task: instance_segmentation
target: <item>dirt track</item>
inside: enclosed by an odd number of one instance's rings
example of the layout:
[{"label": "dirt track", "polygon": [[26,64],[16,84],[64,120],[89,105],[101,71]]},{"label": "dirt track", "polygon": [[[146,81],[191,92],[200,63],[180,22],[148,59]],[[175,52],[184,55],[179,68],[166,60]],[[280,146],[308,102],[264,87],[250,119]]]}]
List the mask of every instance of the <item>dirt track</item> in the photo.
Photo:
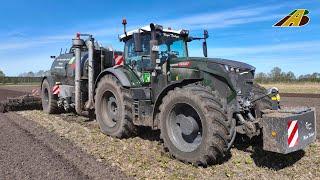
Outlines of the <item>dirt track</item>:
[{"label": "dirt track", "polygon": [[[11,179],[84,179],[127,178],[123,172],[131,176],[160,178],[169,177],[187,177],[202,178],[215,177],[219,179],[227,177],[248,178],[260,177],[264,178],[277,177],[277,178],[318,177],[317,172],[319,159],[313,154],[318,154],[319,150],[317,144],[310,147],[305,153],[300,151],[292,155],[284,156],[280,156],[265,152],[258,148],[258,150],[254,147],[248,149],[236,146],[231,150],[232,157],[222,164],[205,169],[192,167],[170,158],[159,150],[162,146],[153,141],[149,141],[150,137],[144,137],[125,140],[119,140],[100,134],[95,122],[91,123],[86,123],[79,119],[80,117],[67,115],[47,116],[40,111],[23,111],[18,115],[14,113],[0,114],[0,178]],[[320,98],[296,97],[286,97],[282,96],[282,104],[289,106],[307,105],[316,107],[319,113],[320,109]],[[25,93],[4,90],[0,88],[0,99],[5,99],[5,96],[12,96],[21,95]],[[150,166],[158,170],[150,171]],[[308,169],[310,165],[314,168]],[[29,117],[35,118],[32,121]],[[283,163],[284,159],[288,162]],[[23,118],[22,115],[28,119]]]},{"label": "dirt track", "polygon": [[6,179],[104,179],[107,177],[112,179],[119,178],[127,178],[120,170],[115,167],[108,166],[96,161],[96,159],[77,148],[67,141],[47,131],[31,121],[25,119],[13,113],[9,113],[0,115],[0,177]]},{"label": "dirt track", "polygon": [[[50,132],[33,122],[25,119],[13,113],[0,114],[0,179],[4,178],[5,179],[104,179],[107,177],[111,179],[127,179],[126,175],[120,171],[117,167],[107,166],[100,162],[96,161],[96,159],[82,151],[71,143]],[[32,90],[28,89],[17,91],[7,90],[0,87],[0,101],[4,100],[8,97],[14,97],[23,95]]]}]

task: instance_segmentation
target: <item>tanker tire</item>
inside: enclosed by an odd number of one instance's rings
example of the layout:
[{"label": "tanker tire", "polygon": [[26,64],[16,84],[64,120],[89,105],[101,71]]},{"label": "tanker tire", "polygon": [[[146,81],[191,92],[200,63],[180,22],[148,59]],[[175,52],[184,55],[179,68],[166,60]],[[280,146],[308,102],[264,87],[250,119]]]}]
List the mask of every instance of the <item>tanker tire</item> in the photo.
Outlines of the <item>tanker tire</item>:
[{"label": "tanker tire", "polygon": [[[159,120],[160,120],[161,138],[164,144],[164,149],[168,151],[173,157],[186,163],[190,163],[196,166],[205,166],[218,163],[229,153],[229,150],[235,138],[236,133],[235,128],[235,121],[227,110],[226,100],[220,97],[217,92],[202,86],[193,84],[192,86],[187,86],[169,91],[167,95],[164,98],[160,107]],[[187,112],[191,111],[189,108],[172,113],[172,111],[176,111],[175,107],[181,107],[181,104],[187,104],[186,108],[190,105],[197,114],[196,118],[199,126],[201,126],[202,130],[198,135],[202,133],[200,144],[195,148],[185,150],[176,142],[178,138],[173,138],[172,134],[178,134],[170,130],[174,125],[169,126],[170,122],[172,118],[171,114],[178,114],[179,117],[182,113],[187,115],[184,117],[190,118]],[[181,127],[181,122],[177,125]],[[182,144],[187,145],[184,141]],[[200,118],[201,123],[198,122]],[[185,134],[181,135],[185,137]]]},{"label": "tanker tire", "polygon": [[48,79],[45,79],[42,84],[41,89],[41,95],[42,107],[44,112],[50,114],[55,114],[59,113],[59,110],[57,102],[58,98],[57,96],[53,94],[52,89],[52,88],[47,80]]},{"label": "tanker tire", "polygon": [[[262,111],[268,109],[272,109],[272,101],[270,97],[268,95],[260,100],[256,101],[254,104],[254,109],[256,118],[261,118],[263,114]],[[268,91],[265,88],[257,84],[254,84],[253,87],[253,91],[255,98],[263,95]]]},{"label": "tanker tire", "polygon": [[[129,90],[122,87],[119,80],[115,77],[111,75],[105,75],[99,82],[96,90],[95,99],[95,110],[96,118],[99,124],[101,131],[105,134],[109,135],[113,137],[122,138],[127,138],[133,136],[137,133],[137,127],[133,123],[133,99],[131,95]],[[111,113],[106,113],[110,110],[108,109],[111,104],[115,104],[114,106],[115,110]],[[112,117],[111,114],[115,114]]]}]

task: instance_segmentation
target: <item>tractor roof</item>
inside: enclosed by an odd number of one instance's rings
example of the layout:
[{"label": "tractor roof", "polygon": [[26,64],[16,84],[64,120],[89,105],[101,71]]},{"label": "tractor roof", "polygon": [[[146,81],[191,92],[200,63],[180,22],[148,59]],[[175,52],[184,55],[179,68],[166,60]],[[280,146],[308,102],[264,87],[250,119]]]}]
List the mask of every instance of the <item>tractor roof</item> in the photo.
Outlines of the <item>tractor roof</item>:
[{"label": "tractor roof", "polygon": [[[176,34],[180,34],[182,30],[173,30],[170,28],[163,28],[163,32],[171,33]],[[150,26],[146,26],[142,27],[141,26],[140,30],[143,30],[139,32],[145,31],[149,32],[151,31]],[[135,33],[138,33],[139,31],[139,29],[134,30],[130,31],[127,32],[127,36],[132,36],[134,32]],[[120,36],[121,41],[122,39],[126,38],[126,35],[125,34],[123,34],[121,35]]]}]

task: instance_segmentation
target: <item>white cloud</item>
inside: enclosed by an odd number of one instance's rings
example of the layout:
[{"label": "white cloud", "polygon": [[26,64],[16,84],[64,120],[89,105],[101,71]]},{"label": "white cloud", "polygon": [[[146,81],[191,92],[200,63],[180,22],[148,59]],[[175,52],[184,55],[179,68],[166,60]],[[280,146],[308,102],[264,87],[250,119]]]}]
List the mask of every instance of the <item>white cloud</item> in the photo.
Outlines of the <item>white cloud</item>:
[{"label": "white cloud", "polygon": [[212,28],[223,28],[237,25],[246,24],[254,22],[258,22],[270,20],[279,18],[284,15],[275,13],[275,11],[287,5],[287,4],[276,5],[272,5],[260,7],[252,7],[254,6],[246,7],[242,7],[234,9],[228,9],[228,10],[209,13],[198,14],[180,18],[164,21],[163,24],[170,26],[177,26],[191,29]]},{"label": "white cloud", "polygon": [[[260,22],[275,19],[282,16],[273,12],[289,4],[275,4],[261,7],[257,6],[251,6],[241,7],[233,9],[229,9],[222,11],[215,11],[211,13],[196,14],[180,18],[164,20],[165,21],[161,22],[163,25],[172,27],[179,26],[179,28],[198,29],[206,28],[208,29],[219,28],[223,28],[233,26],[246,24],[256,22]],[[71,39],[77,31],[72,30],[68,30],[66,34],[58,35],[50,35],[43,37],[22,37],[23,43],[15,41],[9,41],[0,43],[0,51],[15,49],[21,49],[44,45],[45,44],[49,44],[63,42]],[[116,39],[118,34],[122,34],[122,27],[106,26],[104,27],[94,28],[86,26],[83,26],[83,28],[78,28],[84,33],[90,33],[94,35],[99,37],[99,39],[104,39],[108,37]],[[141,23],[140,25],[131,25],[127,28],[128,30],[140,27]]]},{"label": "white cloud", "polygon": [[239,47],[214,48],[211,48],[207,51],[215,53],[213,54],[229,55],[231,54],[235,56],[248,55],[252,55],[270,53],[274,54],[277,53],[286,53],[293,54],[302,53],[306,53],[306,54],[311,52],[317,53],[320,48],[320,41],[303,41],[301,42],[290,42],[284,43],[255,46]]}]

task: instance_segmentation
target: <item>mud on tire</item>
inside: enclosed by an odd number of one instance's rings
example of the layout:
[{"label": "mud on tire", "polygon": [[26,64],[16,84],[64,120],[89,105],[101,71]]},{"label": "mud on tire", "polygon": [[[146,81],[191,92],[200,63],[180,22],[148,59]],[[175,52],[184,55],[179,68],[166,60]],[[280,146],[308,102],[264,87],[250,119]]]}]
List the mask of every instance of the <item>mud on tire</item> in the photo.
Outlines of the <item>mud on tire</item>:
[{"label": "mud on tire", "polygon": [[227,110],[226,104],[226,100],[219,96],[217,92],[211,90],[199,85],[193,85],[180,88],[176,88],[168,93],[164,98],[160,107],[160,112],[159,116],[161,133],[161,139],[163,140],[165,149],[174,157],[184,162],[204,166],[219,162],[226,155],[234,140],[236,134],[235,129],[235,121]]},{"label": "mud on tire", "polygon": [[57,102],[58,98],[57,96],[53,94],[52,89],[52,88],[49,83],[47,79],[45,79],[42,84],[41,89],[41,98],[43,111],[49,114],[54,114],[59,113],[59,110]]},{"label": "mud on tire", "polygon": [[99,82],[96,90],[95,99],[95,110],[96,118],[100,126],[102,132],[106,134],[114,137],[123,138],[129,137],[137,133],[137,129],[133,122],[133,100],[129,90],[123,88],[118,79],[111,75],[105,75]]}]

